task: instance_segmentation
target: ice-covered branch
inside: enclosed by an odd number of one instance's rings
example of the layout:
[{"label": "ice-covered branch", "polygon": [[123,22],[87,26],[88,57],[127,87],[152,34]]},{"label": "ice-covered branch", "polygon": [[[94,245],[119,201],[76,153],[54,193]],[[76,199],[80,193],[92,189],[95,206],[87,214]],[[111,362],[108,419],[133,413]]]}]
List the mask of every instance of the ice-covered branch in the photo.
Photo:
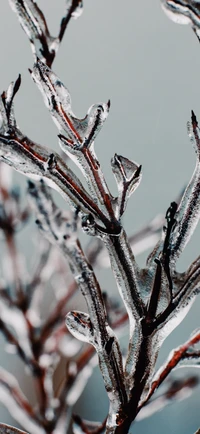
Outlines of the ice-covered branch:
[{"label": "ice-covered branch", "polygon": [[[192,362],[193,360],[198,368],[199,366],[199,362],[200,354],[198,349],[196,349],[196,345],[200,343],[200,333],[199,328],[185,343],[174,350],[170,353],[168,359],[164,365],[158,370],[153,379],[150,390],[145,400],[141,405],[141,407],[148,401],[155,391],[162,383],[173,369],[179,366],[183,366],[184,364],[188,365],[187,361]],[[195,365],[192,363],[193,367]]]},{"label": "ice-covered branch", "polygon": [[66,13],[62,20],[60,25],[60,29],[57,37],[53,37],[50,33],[47,24],[44,14],[38,6],[35,0],[9,0],[11,7],[16,14],[23,29],[27,35],[29,39],[34,57],[35,61],[38,56],[40,58],[50,66],[51,66],[53,62],[59,47],[60,43],[63,38],[66,28],[71,18],[77,18],[81,14],[83,5],[81,0],[67,0]]},{"label": "ice-covered branch", "polygon": [[71,98],[69,92],[54,73],[45,65],[38,60],[33,69],[32,76],[37,85],[44,97],[45,102],[50,112],[53,119],[58,127],[66,135],[60,134],[59,136],[61,149],[70,156],[81,169],[87,181],[89,189],[97,202],[98,199],[101,207],[102,205],[115,225],[117,227],[117,221],[114,214],[113,207],[113,199],[106,183],[97,158],[94,151],[94,141],[108,115],[110,102],[106,104],[102,103],[91,106],[86,116],[82,119],[76,118],[71,109]]},{"label": "ice-covered branch", "polygon": [[199,381],[198,377],[193,375],[179,379],[173,379],[170,381],[168,381],[164,391],[161,391],[158,397],[156,397],[152,400],[148,401],[141,409],[136,419],[138,421],[151,416],[156,412],[162,410],[168,405],[174,402],[174,400],[184,399],[188,397],[192,393],[194,388],[198,385]]},{"label": "ice-covered branch", "polygon": [[112,425],[114,416],[117,425],[117,419],[122,417],[121,409],[127,400],[123,377],[123,370],[121,356],[117,340],[112,330],[108,325],[102,293],[94,273],[91,267],[88,263],[84,255],[76,234],[76,228],[75,221],[69,222],[64,214],[56,206],[53,201],[47,188],[43,182],[39,187],[31,183],[29,187],[29,192],[32,198],[40,229],[45,236],[53,243],[57,245],[69,262],[74,277],[86,300],[88,308],[89,315],[81,312],[72,312],[67,315],[67,325],[72,334],[80,340],[88,342],[94,346],[98,354],[100,367],[111,404],[110,415],[108,423]]},{"label": "ice-covered branch", "polygon": [[30,432],[34,434],[45,434],[45,430],[41,426],[36,414],[33,410],[31,406],[19,387],[18,383],[14,376],[7,372],[1,368],[0,371],[0,398],[1,402],[8,407],[13,417]]},{"label": "ice-covered branch", "polygon": [[2,122],[0,133],[0,159],[11,166],[16,170],[30,177],[37,178],[45,177],[50,182],[73,207],[77,208],[84,213],[91,213],[98,218],[103,223],[109,225],[109,221],[86,191],[79,180],[75,175],[56,153],[52,153],[46,148],[36,144],[31,141],[25,136],[21,132],[16,126],[16,122],[14,117],[12,104],[14,96],[20,86],[19,78],[16,83],[12,83],[7,92],[3,94],[0,103]]},{"label": "ice-covered branch", "polygon": [[28,434],[23,431],[9,425],[0,423],[0,434]]},{"label": "ice-covered branch", "polygon": [[[47,106],[51,114],[59,129],[63,129],[67,137],[59,136],[64,150],[76,157],[76,161],[80,164],[86,177],[90,180],[89,184],[96,187],[95,191],[100,202],[106,208],[110,221],[109,228],[100,229],[90,217],[84,219],[83,223],[83,227],[86,232],[95,235],[99,235],[106,244],[109,252],[113,270],[120,288],[120,292],[130,317],[131,329],[130,366],[133,373],[133,359],[135,359],[135,342],[140,340],[139,335],[141,334],[139,322],[144,312],[144,305],[141,299],[137,282],[137,266],[125,233],[121,226],[119,219],[124,211],[127,199],[137,186],[140,180],[140,167],[126,159],[116,155],[112,162],[112,166],[119,186],[119,195],[123,195],[119,197],[118,210],[115,215],[113,199],[108,190],[98,162],[93,152],[93,142],[107,115],[107,106],[102,104],[91,108],[85,118],[81,120],[76,118],[71,109],[71,99],[68,91],[53,72],[45,65],[39,61],[34,67],[32,74],[35,81],[43,95]],[[110,228],[114,231],[114,236],[110,236]]]},{"label": "ice-covered branch", "polygon": [[115,154],[111,161],[111,165],[117,184],[119,194],[117,200],[117,204],[116,215],[119,220],[123,214],[127,204],[128,199],[138,186],[141,180],[141,166],[138,166],[137,164],[122,156]]},{"label": "ice-covered branch", "polygon": [[196,167],[193,175],[189,183],[184,192],[183,197],[174,217],[176,221],[172,232],[170,238],[170,261],[176,261],[185,247],[194,231],[199,220],[200,206],[200,139],[198,123],[194,112],[192,112],[191,123],[188,124],[188,130],[189,136],[194,146],[196,154]]},{"label": "ice-covered branch", "polygon": [[161,5],[164,11],[169,18],[173,21],[179,24],[190,24],[194,32],[197,36],[200,41],[200,5],[198,1],[194,0],[161,0]]}]

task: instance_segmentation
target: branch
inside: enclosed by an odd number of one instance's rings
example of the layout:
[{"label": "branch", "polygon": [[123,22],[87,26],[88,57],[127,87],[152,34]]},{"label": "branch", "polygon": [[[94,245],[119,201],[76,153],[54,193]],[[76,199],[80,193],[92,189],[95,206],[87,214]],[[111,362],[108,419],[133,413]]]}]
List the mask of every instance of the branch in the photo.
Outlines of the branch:
[{"label": "branch", "polygon": [[[13,101],[14,96],[19,87],[19,83],[17,82],[14,84],[12,83],[7,92],[3,94],[2,101],[0,101],[0,109],[3,122],[0,133],[0,159],[18,171],[30,177],[43,177],[52,183],[55,189],[59,191],[64,198],[70,203],[72,207],[78,208],[83,213],[91,213],[102,221],[101,222],[109,227],[110,225],[108,220],[88,194],[77,177],[75,175],[56,153],[52,153],[46,148],[32,142],[19,131],[16,127],[16,122],[14,118],[13,109],[10,99]],[[12,115],[10,118],[10,112]]]},{"label": "branch", "polygon": [[200,332],[198,329],[191,337],[188,341],[171,352],[167,361],[157,372],[154,377],[151,386],[150,390],[145,400],[140,405],[139,409],[143,407],[145,404],[151,397],[158,388],[163,382],[172,370],[180,365],[181,362],[185,361],[188,357],[197,361],[199,358],[199,352],[193,351],[194,346],[200,342]]},{"label": "branch", "polygon": [[12,375],[1,368],[0,371],[0,399],[4,405],[6,405],[13,417],[30,432],[34,434],[45,434],[45,430],[41,426],[39,421],[35,413],[25,397],[22,392],[16,380]]},{"label": "branch", "polygon": [[200,6],[198,2],[189,0],[184,0],[184,2],[174,0],[170,1],[165,0],[161,0],[161,5],[164,11],[171,20],[177,23],[182,24],[189,24],[193,27],[192,28],[199,39],[200,20],[199,18],[200,12]]},{"label": "branch", "polygon": [[21,25],[28,37],[30,42],[35,61],[37,57],[38,57],[49,66],[51,66],[53,62],[57,52],[60,44],[63,38],[66,28],[71,18],[77,18],[81,14],[83,5],[81,0],[67,0],[66,14],[63,18],[61,22],[58,37],[53,37],[50,33],[43,13],[34,0],[10,0],[11,7],[16,14]]},{"label": "branch", "polygon": [[183,197],[175,215],[176,224],[175,224],[172,232],[170,238],[170,260],[174,262],[179,258],[180,254],[183,250],[188,242],[194,231],[199,220],[200,202],[200,140],[198,124],[196,117],[192,110],[191,123],[192,125],[188,124],[188,130],[189,136],[195,148],[196,156],[196,167],[192,177],[184,193]]},{"label": "branch", "polygon": [[199,382],[199,378],[196,376],[190,376],[183,379],[171,380],[167,386],[166,390],[153,400],[148,401],[140,410],[136,419],[138,421],[151,416],[158,411],[163,410],[167,405],[172,404],[175,400],[184,399],[188,397],[192,393],[193,389],[197,386]]},{"label": "branch", "polygon": [[32,184],[29,190],[38,219],[40,230],[49,241],[57,245],[69,262],[74,277],[86,300],[88,308],[89,314],[78,312],[72,312],[67,314],[67,325],[72,334],[80,340],[88,342],[94,346],[98,354],[100,367],[111,404],[110,416],[121,417],[121,409],[126,400],[126,394],[123,382],[123,370],[121,356],[117,340],[111,328],[108,326],[102,294],[97,280],[92,269],[85,258],[79,242],[76,237],[76,228],[73,221],[71,223],[66,221],[65,215],[58,210],[52,199],[46,186],[43,183],[37,187]]},{"label": "branch", "polygon": [[16,348],[17,352],[20,357],[24,362],[31,370],[32,371],[34,376],[41,376],[42,374],[40,366],[38,365],[32,357],[30,357],[14,336],[9,330],[5,324],[1,319],[0,321],[0,329],[8,342]]},{"label": "branch", "polygon": [[0,434],[28,434],[23,431],[9,425],[0,423]]}]

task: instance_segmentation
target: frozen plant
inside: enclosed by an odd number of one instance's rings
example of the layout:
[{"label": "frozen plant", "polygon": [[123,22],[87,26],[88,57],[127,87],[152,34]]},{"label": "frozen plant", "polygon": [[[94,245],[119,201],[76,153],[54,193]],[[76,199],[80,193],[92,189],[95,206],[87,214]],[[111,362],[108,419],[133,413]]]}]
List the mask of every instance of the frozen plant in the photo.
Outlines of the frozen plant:
[{"label": "frozen plant", "polygon": [[[173,398],[194,387],[198,381],[197,376],[189,376],[179,381],[168,383],[154,399],[154,394],[175,367],[180,366],[200,366],[200,329],[196,330],[186,342],[171,352],[168,359],[159,370],[154,370],[161,345],[167,337],[183,320],[199,290],[200,272],[199,256],[183,274],[176,271],[176,263],[189,240],[198,222],[200,207],[200,135],[197,119],[193,112],[187,129],[196,153],[196,165],[194,173],[180,200],[171,204],[167,211],[164,226],[163,219],[159,218],[132,239],[128,238],[121,222],[128,200],[141,182],[141,166],[123,156],[115,154],[111,162],[111,167],[117,183],[118,197],[113,197],[106,182],[94,149],[94,141],[109,113],[110,102],[92,105],[84,119],[78,119],[72,111],[69,91],[51,69],[52,64],[71,17],[79,17],[83,7],[81,0],[67,0],[66,12],[57,37],[51,36],[44,16],[34,0],[10,0],[11,5],[30,41],[35,63],[30,74],[43,96],[47,107],[59,130],[59,144],[62,151],[62,156],[36,143],[22,133],[15,120],[13,102],[21,84],[20,76],[2,93],[0,101],[1,118],[0,139],[1,179],[0,190],[1,196],[0,225],[4,234],[13,276],[5,276],[12,284],[2,280],[0,294],[1,330],[7,340],[29,368],[37,391],[38,404],[33,407],[22,392],[16,379],[5,370],[0,369],[0,398],[8,407],[18,422],[31,434],[65,434],[69,428],[71,409],[82,391],[97,359],[109,399],[109,408],[107,418],[100,424],[85,421],[73,415],[73,429],[75,433],[106,433],[127,434],[134,419],[146,417],[167,404]],[[15,233],[18,227],[27,221],[30,211],[29,207],[21,209],[18,193],[9,186],[5,175],[6,169],[3,163],[28,176],[28,193],[38,228],[43,236],[39,259],[27,283],[15,242]],[[161,1],[164,8],[173,18],[178,16],[178,21],[190,23],[198,36],[199,26],[197,1]],[[125,310],[116,307],[102,291],[94,270],[95,264],[108,265],[109,260]],[[143,270],[137,265],[131,244],[155,236],[157,243],[148,257],[146,266]],[[55,295],[55,305],[46,320],[41,317],[41,301],[50,277]],[[70,311],[66,305],[79,288],[87,302],[88,312]],[[129,342],[127,354],[123,357],[115,330],[128,320]],[[66,374],[57,391],[54,386],[54,375],[62,356],[67,358]],[[56,206],[51,193],[51,188],[56,189],[70,205],[73,211],[63,211]],[[93,238],[85,255],[78,238],[77,228],[81,222],[83,231]],[[87,190],[66,163],[69,157],[80,167],[87,183]],[[0,430],[4,433],[18,431],[2,424]],[[58,289],[59,284],[64,287],[67,281],[68,286],[60,296]],[[156,239],[162,225],[161,237]],[[71,282],[70,271],[74,278]],[[67,328],[64,323],[65,315]]]}]

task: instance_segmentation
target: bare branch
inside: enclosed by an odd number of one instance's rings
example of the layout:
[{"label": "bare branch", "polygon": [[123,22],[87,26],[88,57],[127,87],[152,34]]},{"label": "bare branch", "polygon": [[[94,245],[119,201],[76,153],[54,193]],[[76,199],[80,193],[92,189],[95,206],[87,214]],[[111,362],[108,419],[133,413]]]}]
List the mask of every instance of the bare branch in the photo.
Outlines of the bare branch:
[{"label": "bare branch", "polygon": [[23,431],[9,425],[3,424],[1,422],[0,427],[0,434],[28,434]]},{"label": "bare branch", "polygon": [[192,393],[194,388],[198,385],[200,379],[196,376],[190,376],[183,379],[177,379],[169,381],[166,387],[166,390],[160,393],[160,395],[152,400],[148,401],[141,409],[138,414],[136,420],[139,421],[150,416],[159,411],[164,409],[167,405],[171,404],[176,400],[188,398],[188,396]]},{"label": "bare branch", "polygon": [[[191,337],[188,341],[171,352],[167,361],[158,371],[155,375],[152,382],[151,387],[146,399],[145,400],[140,406],[140,408],[149,400],[155,391],[159,387],[169,374],[172,370],[178,366],[182,360],[188,357],[188,351],[200,342],[200,332],[198,329]],[[191,358],[195,358],[196,360],[196,355],[194,351],[193,356],[191,352]]]},{"label": "bare branch", "polygon": [[0,399],[4,405],[7,405],[11,413],[16,420],[21,424],[30,432],[34,434],[45,434],[44,430],[41,426],[39,421],[34,411],[22,392],[16,380],[12,375],[1,368],[0,371]]}]

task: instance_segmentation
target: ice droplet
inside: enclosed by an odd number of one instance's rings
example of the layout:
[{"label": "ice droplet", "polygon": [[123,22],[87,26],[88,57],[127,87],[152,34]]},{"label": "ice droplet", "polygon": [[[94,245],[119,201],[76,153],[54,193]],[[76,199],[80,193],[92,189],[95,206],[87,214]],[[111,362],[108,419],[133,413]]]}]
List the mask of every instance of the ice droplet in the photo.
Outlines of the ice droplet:
[{"label": "ice droplet", "polygon": [[74,311],[73,312],[69,312],[66,317],[66,325],[73,336],[78,339],[84,342],[89,342],[93,341],[92,336],[92,330],[90,318],[88,314],[82,312]]}]

